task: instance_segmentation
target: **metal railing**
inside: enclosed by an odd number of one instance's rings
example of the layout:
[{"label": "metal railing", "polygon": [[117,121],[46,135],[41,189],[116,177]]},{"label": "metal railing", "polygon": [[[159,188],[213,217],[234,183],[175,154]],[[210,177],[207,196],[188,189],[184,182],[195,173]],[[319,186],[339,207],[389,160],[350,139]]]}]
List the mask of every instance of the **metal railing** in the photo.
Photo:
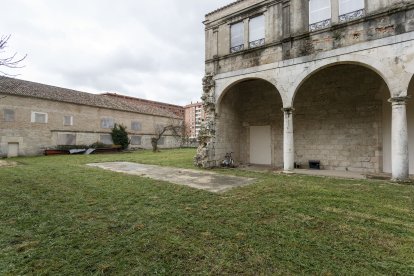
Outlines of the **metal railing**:
[{"label": "metal railing", "polygon": [[365,9],[362,9],[355,11],[345,14],[339,16],[339,22],[345,22],[350,21],[363,17],[365,14]]},{"label": "metal railing", "polygon": [[230,48],[230,52],[233,53],[238,52],[244,50],[244,44],[240,44],[242,45],[238,45]]},{"label": "metal railing", "polygon": [[261,46],[265,44],[265,38],[263,38],[261,39],[249,42],[249,48],[253,48]]},{"label": "metal railing", "polygon": [[311,24],[309,26],[309,31],[315,31],[321,29],[326,28],[330,26],[331,26],[331,19],[327,19],[325,20]]}]

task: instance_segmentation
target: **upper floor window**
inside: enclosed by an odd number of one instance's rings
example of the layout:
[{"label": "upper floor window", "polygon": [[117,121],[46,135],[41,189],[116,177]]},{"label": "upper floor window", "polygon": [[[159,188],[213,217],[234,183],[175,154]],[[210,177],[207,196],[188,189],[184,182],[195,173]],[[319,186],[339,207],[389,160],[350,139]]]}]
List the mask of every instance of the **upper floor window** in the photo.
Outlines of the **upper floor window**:
[{"label": "upper floor window", "polygon": [[312,31],[324,28],[330,26],[331,22],[331,5],[330,0],[309,0],[309,30]]},{"label": "upper floor window", "polygon": [[34,123],[47,123],[48,119],[48,115],[47,113],[37,112],[32,112],[31,115],[31,122]]},{"label": "upper floor window", "polygon": [[249,24],[249,47],[252,48],[264,45],[265,41],[265,19],[264,15],[261,15],[250,19]]},{"label": "upper floor window", "polygon": [[364,8],[365,8],[364,0],[339,0],[339,20],[340,22],[344,22],[359,18],[363,16],[364,16],[365,12]]},{"label": "upper floor window", "polygon": [[9,122],[13,122],[15,119],[15,114],[14,110],[10,109],[4,109],[4,121]]},{"label": "upper floor window", "polygon": [[142,128],[141,123],[137,121],[132,121],[131,124],[131,130],[138,131],[140,131]]},{"label": "upper floor window", "polygon": [[232,53],[240,51],[244,49],[244,22],[241,22],[231,25],[230,31],[231,33],[231,45],[230,52]]},{"label": "upper floor window", "polygon": [[64,123],[63,121],[64,126],[73,126],[73,116],[64,116]]},{"label": "upper floor window", "polygon": [[114,119],[112,118],[102,118],[101,121],[101,128],[106,128],[104,129],[113,128],[114,126]]}]

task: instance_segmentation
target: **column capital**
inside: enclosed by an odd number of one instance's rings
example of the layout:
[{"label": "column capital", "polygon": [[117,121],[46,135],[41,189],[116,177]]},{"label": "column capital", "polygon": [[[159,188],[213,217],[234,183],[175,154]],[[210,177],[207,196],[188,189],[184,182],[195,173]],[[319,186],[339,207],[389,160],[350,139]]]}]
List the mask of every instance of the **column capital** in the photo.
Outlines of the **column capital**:
[{"label": "column capital", "polygon": [[406,104],[408,100],[410,100],[411,97],[409,96],[400,96],[396,97],[393,97],[388,100],[388,102],[389,102],[396,105],[404,105]]},{"label": "column capital", "polygon": [[286,108],[282,108],[281,110],[285,113],[290,113],[288,114],[292,113],[294,113],[292,112],[296,110],[292,107],[288,107]]}]

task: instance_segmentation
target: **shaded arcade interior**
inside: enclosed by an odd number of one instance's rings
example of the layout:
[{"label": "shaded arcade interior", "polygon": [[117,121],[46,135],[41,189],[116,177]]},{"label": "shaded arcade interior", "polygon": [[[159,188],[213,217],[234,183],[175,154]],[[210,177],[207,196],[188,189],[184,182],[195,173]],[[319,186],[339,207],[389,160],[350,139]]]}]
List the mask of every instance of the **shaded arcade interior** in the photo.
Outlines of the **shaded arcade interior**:
[{"label": "shaded arcade interior", "polygon": [[219,110],[217,118],[217,128],[216,157],[223,158],[226,152],[232,152],[235,159],[242,164],[251,164],[270,165],[274,167],[283,167],[283,122],[282,101],[279,93],[275,87],[269,82],[259,79],[247,79],[233,85],[225,91],[223,96],[219,103]]},{"label": "shaded arcade interior", "polygon": [[364,172],[381,172],[383,165],[383,121],[382,117],[383,111],[383,105],[390,105],[385,99],[389,98],[390,93],[383,79],[375,72],[360,65],[348,64],[341,64],[322,69],[309,77],[301,86],[297,92],[294,102],[295,112],[294,116],[295,128],[295,161],[303,167],[307,167],[309,160],[318,160],[322,169]]},{"label": "shaded arcade interior", "polygon": [[[298,88],[293,102],[294,156],[295,164],[301,168],[308,169],[310,160],[316,160],[320,162],[321,169],[346,171],[361,173],[391,173],[391,104],[388,100],[392,97],[387,85],[380,75],[373,70],[359,64],[335,64],[322,69],[308,76]],[[228,152],[233,152],[234,159],[242,164],[268,165],[277,168],[283,168],[283,136],[284,126],[281,97],[277,89],[270,83],[261,79],[246,79],[234,84],[224,92],[219,102],[217,120],[216,158],[220,160]],[[407,109],[409,140],[410,174],[414,174],[414,104],[412,100],[407,102]],[[414,96],[414,77],[408,88],[408,96]]]}]

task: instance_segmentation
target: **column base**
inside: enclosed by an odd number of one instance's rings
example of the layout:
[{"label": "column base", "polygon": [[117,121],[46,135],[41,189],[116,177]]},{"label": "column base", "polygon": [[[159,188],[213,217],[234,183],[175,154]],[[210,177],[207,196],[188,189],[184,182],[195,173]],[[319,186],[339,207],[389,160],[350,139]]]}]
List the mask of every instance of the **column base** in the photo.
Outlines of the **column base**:
[{"label": "column base", "polygon": [[401,184],[405,184],[414,185],[414,180],[412,179],[408,179],[410,178],[406,179],[392,178],[391,177],[391,182]]}]

